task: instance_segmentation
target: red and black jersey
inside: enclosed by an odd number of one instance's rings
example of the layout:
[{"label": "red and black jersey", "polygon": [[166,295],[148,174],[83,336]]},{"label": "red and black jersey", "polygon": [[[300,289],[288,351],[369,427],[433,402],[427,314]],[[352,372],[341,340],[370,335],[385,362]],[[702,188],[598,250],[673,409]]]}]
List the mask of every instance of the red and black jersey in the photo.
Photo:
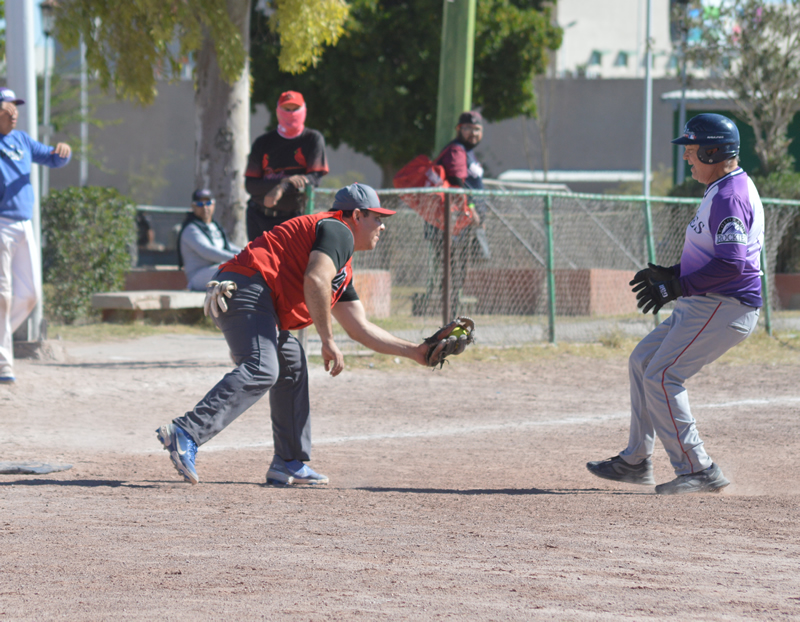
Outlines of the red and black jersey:
[{"label": "red and black jersey", "polygon": [[[266,194],[276,185],[286,178],[296,175],[306,175],[310,183],[316,186],[320,177],[329,172],[325,150],[325,142],[321,133],[313,129],[305,128],[299,136],[289,139],[283,137],[275,130],[260,136],[252,145],[245,174],[246,178],[246,188],[254,203],[261,205]],[[288,189],[278,204],[278,208],[284,211],[296,212],[300,211],[304,194],[292,190]]]},{"label": "red and black jersey", "polygon": [[[304,297],[304,278],[311,252],[318,249],[332,258],[338,271],[331,284],[331,307],[341,300],[356,300],[357,296],[351,284],[353,275],[351,266],[354,247],[352,233],[342,217],[342,212],[328,212],[318,214],[302,216],[289,220],[251,242],[236,256],[221,266],[222,271],[231,271],[250,276],[259,273],[270,288],[273,305],[277,314],[281,330],[295,330],[309,326],[312,322]],[[318,243],[323,223],[327,220],[337,221],[323,224],[327,227],[345,228],[325,237],[340,241],[322,246]]]}]

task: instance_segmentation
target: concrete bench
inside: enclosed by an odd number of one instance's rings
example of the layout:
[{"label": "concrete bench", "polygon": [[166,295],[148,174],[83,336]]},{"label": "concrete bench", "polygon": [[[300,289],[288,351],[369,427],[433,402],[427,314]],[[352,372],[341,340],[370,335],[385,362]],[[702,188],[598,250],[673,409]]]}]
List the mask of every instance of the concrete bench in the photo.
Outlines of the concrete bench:
[{"label": "concrete bench", "polygon": [[102,310],[104,322],[119,314],[141,320],[145,316],[145,312],[171,311],[189,309],[202,309],[205,298],[205,293],[185,290],[140,290],[138,291],[128,291],[101,293],[92,295],[92,304],[93,308]]},{"label": "concrete bench", "polygon": [[[181,282],[185,285],[185,276],[181,270],[160,267],[134,271],[127,274],[125,291],[101,293],[92,295],[92,304],[93,308],[102,310],[103,322],[115,319],[143,319],[145,315],[156,316],[165,312],[188,309],[202,309],[205,298],[205,292],[198,292],[181,289],[138,289],[147,283],[162,282],[166,284],[174,282]],[[354,284],[368,316],[374,318],[385,318],[391,315],[391,273],[386,270],[359,270],[354,272]]]}]

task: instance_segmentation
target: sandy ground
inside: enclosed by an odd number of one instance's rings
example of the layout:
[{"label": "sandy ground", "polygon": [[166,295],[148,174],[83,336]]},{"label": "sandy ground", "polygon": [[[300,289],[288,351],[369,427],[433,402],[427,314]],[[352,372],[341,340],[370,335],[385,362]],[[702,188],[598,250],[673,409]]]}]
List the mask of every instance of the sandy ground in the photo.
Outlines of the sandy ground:
[{"label": "sandy ground", "polygon": [[[456,362],[439,373],[400,364],[395,370],[359,369],[329,379],[318,366],[312,370],[315,451],[312,466],[332,478],[326,489],[277,489],[261,485],[272,453],[267,401],[251,409],[198,453],[199,486],[182,483],[154,436],[155,428],[191,407],[230,366],[221,338],[173,335],[112,343],[64,343],[67,358],[59,362],[19,361],[17,386],[0,388],[0,461],[42,461],[73,464],[70,470],[50,475],[0,475],[0,620],[207,619],[328,620],[614,620],[621,619],[776,620],[800,618],[800,382],[800,366],[714,364],[690,382],[689,389],[705,446],[733,483],[722,494],[659,498],[651,488],[605,482],[588,474],[584,462],[613,455],[626,445],[629,404],[625,356],[602,360],[566,355],[505,367],[494,362]],[[660,445],[655,456],[657,481],[674,477]]]}]

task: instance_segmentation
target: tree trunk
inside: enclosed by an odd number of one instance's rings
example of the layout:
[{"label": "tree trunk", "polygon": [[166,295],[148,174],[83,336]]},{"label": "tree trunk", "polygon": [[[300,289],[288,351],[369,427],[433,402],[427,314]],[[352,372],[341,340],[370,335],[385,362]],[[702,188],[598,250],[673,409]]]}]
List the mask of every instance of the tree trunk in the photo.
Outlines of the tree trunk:
[{"label": "tree trunk", "polygon": [[[246,241],[245,210],[248,198],[244,185],[244,176],[250,145],[249,127],[250,111],[250,70],[248,57],[242,74],[235,83],[229,84],[221,75],[212,39],[207,32],[202,47],[197,56],[195,105],[196,117],[195,185],[199,188],[209,188],[214,194],[217,204],[215,217],[222,225],[234,243],[242,246]],[[250,0],[228,0],[228,14],[240,33],[245,49],[249,51],[250,9]]]},{"label": "tree trunk", "polygon": [[394,188],[393,181],[395,174],[403,167],[394,164],[379,164],[382,172],[382,188],[390,189],[389,188]]}]

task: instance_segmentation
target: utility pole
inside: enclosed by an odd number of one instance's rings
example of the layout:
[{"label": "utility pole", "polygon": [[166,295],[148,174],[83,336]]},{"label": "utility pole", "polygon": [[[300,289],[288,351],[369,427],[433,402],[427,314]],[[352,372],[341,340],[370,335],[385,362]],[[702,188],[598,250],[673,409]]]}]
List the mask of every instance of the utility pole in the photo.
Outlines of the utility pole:
[{"label": "utility pole", "polygon": [[[646,0],[647,4],[646,18],[645,89],[644,140],[643,175],[643,184],[644,206],[646,229],[646,242],[649,262],[656,263],[656,255],[654,239],[650,195],[651,197],[651,173],[652,165],[651,161],[652,141],[652,73],[653,53],[652,48],[653,44],[652,35],[652,0]],[[660,324],[661,320],[660,313],[655,313],[655,326]]]},{"label": "utility pole", "polygon": [[476,11],[476,0],[444,0],[442,34],[437,105],[437,116],[435,140],[435,153],[437,153],[453,138],[458,117],[462,112],[470,110],[473,80],[475,19]]},{"label": "utility pole", "polygon": [[86,53],[86,45],[82,35],[80,41],[80,111],[81,117],[80,130],[81,144],[79,185],[84,188],[88,183],[88,83]]},{"label": "utility pole", "polygon": [[[452,140],[459,115],[465,111],[470,110],[473,79],[475,21],[476,9],[476,0],[443,0],[443,19],[437,104],[437,116],[435,140],[435,154],[440,152],[443,147]],[[444,204],[444,223],[442,257],[442,316],[444,324],[451,320],[451,257],[452,227],[451,208],[453,197],[446,194]]]},{"label": "utility pole", "polygon": [[[679,37],[678,42],[680,46],[681,96],[679,107],[678,127],[678,131],[682,132],[686,122],[686,100],[687,78],[688,19],[687,13],[689,0],[674,0],[678,6],[671,10],[680,12],[679,20],[677,25]],[[677,152],[675,180],[678,185],[682,184],[685,179],[685,166],[682,157],[681,149],[679,147],[674,150]],[[671,17],[675,19],[674,13]]]},{"label": "utility pole", "polygon": [[[51,119],[51,76],[52,70],[50,64],[50,40],[54,31],[55,21],[56,0],[44,0],[40,5],[43,32],[45,36],[44,57],[44,83],[43,122],[42,126],[43,132],[42,142],[48,145],[52,136]],[[49,194],[49,167],[45,166],[41,170],[41,201]]]},{"label": "utility pole", "polygon": [[652,45],[652,0],[646,0],[647,4],[646,17],[645,64],[644,133],[643,176],[643,194],[648,200],[650,196],[650,177],[652,166],[651,159],[652,145],[652,102],[653,98],[652,69],[653,56]]},{"label": "utility pole", "polygon": [[[18,107],[19,114],[17,128],[25,132],[34,140],[38,140],[38,109],[34,55],[34,0],[14,0],[5,4],[7,77],[8,85],[25,104]],[[30,180],[34,196],[32,222],[37,248],[34,252],[40,254],[41,244],[41,231],[39,189],[39,167],[35,165],[31,167]],[[39,341],[41,336],[42,314],[42,306],[40,298],[28,319],[27,341]],[[36,287],[41,293],[41,273],[33,275],[38,281]]]}]

